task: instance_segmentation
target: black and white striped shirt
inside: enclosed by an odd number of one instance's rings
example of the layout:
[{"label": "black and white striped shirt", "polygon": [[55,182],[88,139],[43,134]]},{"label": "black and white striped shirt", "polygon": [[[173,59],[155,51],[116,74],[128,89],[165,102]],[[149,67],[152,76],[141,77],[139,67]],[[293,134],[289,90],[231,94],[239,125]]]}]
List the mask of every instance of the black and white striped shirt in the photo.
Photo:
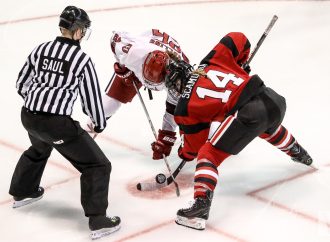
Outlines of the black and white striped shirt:
[{"label": "black and white striped shirt", "polygon": [[79,92],[81,100],[83,112],[88,115],[99,130],[104,130],[106,123],[97,75],[90,57],[83,52],[80,47],[79,42],[63,37],[58,37],[53,41],[44,43],[38,46],[31,52],[19,74],[16,86],[18,92],[25,100],[24,106],[31,111],[35,111],[44,112],[61,115],[72,115],[73,105],[77,97]]}]

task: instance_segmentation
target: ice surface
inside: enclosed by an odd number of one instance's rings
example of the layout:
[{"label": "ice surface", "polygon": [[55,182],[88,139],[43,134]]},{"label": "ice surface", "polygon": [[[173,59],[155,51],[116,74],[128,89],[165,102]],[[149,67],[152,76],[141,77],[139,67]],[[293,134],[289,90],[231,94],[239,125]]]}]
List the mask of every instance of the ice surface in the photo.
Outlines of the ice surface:
[{"label": "ice surface", "polygon": [[[319,170],[314,170],[292,162],[288,157],[265,142],[257,139],[238,155],[227,159],[219,169],[220,180],[216,189],[210,217],[205,231],[196,231],[179,226],[174,223],[176,211],[185,206],[192,197],[193,162],[186,165],[178,177],[178,182],[181,189],[181,197],[176,197],[173,187],[154,192],[138,192],[135,188],[136,183],[153,178],[156,174],[167,171],[163,161],[153,161],[151,157],[150,144],[153,140],[153,136],[139,100],[135,98],[131,104],[123,106],[109,121],[107,129],[96,140],[114,165],[110,183],[108,214],[119,215],[123,220],[121,230],[107,237],[102,241],[223,241],[276,242],[280,241],[301,242],[317,241],[322,242],[330,241],[330,160],[328,155],[330,114],[329,108],[330,74],[330,1],[177,1],[173,2],[144,0],[90,1],[29,1],[23,4],[19,0],[6,1],[2,0],[0,12],[0,45],[1,89],[0,102],[1,108],[0,157],[1,165],[0,186],[1,242],[90,241],[87,220],[84,216],[80,203],[79,175],[70,164],[56,152],[52,154],[41,183],[46,189],[44,198],[35,204],[17,209],[11,209],[11,198],[8,191],[12,173],[21,154],[29,145],[28,137],[20,121],[20,110],[22,101],[15,89],[16,77],[27,56],[38,43],[51,40],[59,34],[57,16],[67,4],[76,5],[87,10],[92,20],[92,36],[82,46],[95,62],[103,90],[112,74],[113,57],[109,45],[109,39],[113,30],[123,30],[137,32],[152,28],[158,28],[174,36],[181,44],[183,49],[192,62],[197,64],[226,33],[233,31],[243,31],[254,46],[274,14],[278,15],[279,19],[251,63],[252,73],[258,73],[265,83],[286,97],[288,109],[283,123],[313,157]],[[147,92],[141,91],[156,129],[160,128],[164,105],[165,93],[154,93],[154,100],[149,102]],[[83,114],[77,101],[73,117],[84,124],[87,118]],[[178,143],[169,158],[173,171],[180,162],[175,153]]]}]

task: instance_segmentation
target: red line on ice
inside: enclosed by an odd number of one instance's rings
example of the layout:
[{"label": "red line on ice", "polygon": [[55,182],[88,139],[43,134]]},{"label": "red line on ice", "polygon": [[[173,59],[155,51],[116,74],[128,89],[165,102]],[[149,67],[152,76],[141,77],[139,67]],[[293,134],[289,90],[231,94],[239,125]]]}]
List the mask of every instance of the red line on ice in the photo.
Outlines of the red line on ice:
[{"label": "red line on ice", "polygon": [[[267,190],[279,185],[286,183],[290,181],[298,179],[307,175],[309,175],[317,171],[319,169],[313,168],[309,168],[311,169],[301,173],[300,173],[290,177],[273,182],[267,185],[247,193],[247,195],[257,200],[265,203],[271,206],[281,209],[285,211],[296,215],[301,218],[318,224],[322,224],[330,228],[330,223],[326,221],[322,221],[312,215],[290,208],[290,207],[262,196],[263,195],[258,194],[259,192]],[[329,166],[330,164],[326,164],[328,165],[323,165],[325,166]]]},{"label": "red line on ice", "polygon": [[[47,164],[48,163],[56,167],[68,172],[72,174],[76,174],[79,173],[75,170],[64,165],[58,163],[52,160],[48,160]],[[26,150],[16,145],[10,143],[3,140],[0,140],[0,145],[22,153]]]},{"label": "red line on ice", "polygon": [[103,135],[96,136],[103,139],[116,145],[120,146],[129,150],[135,151],[145,156],[151,156],[151,153],[146,152],[146,151],[132,146],[124,142],[119,140],[112,137],[107,136],[102,134]]},{"label": "red line on ice", "polygon": [[[162,3],[156,3],[148,4],[134,5],[122,6],[106,8],[90,10],[87,10],[88,13],[102,12],[115,11],[134,9],[141,8],[164,7],[170,6],[189,5],[200,5],[212,3],[229,2],[242,1],[240,0],[206,0],[204,1],[190,1]],[[30,17],[19,19],[8,20],[0,22],[0,25],[13,24],[24,22],[39,20],[58,17],[58,14],[54,14],[52,15],[39,16],[35,17]]]}]

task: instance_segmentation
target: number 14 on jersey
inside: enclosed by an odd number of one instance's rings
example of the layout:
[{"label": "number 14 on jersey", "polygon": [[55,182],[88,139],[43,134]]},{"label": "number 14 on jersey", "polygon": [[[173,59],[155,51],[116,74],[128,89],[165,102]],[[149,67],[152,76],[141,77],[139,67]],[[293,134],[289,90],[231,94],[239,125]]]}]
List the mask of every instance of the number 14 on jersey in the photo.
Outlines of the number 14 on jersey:
[{"label": "number 14 on jersey", "polygon": [[[231,80],[233,84],[237,86],[241,85],[244,81],[242,78],[237,77],[236,78],[234,74],[230,73],[229,74],[214,70],[210,70],[207,72],[207,76],[214,85],[218,88],[222,88],[226,89],[227,85]],[[221,99],[222,102],[225,103],[228,101],[232,91],[228,90],[222,91],[217,91],[202,87],[197,87],[196,92],[198,96],[199,97],[203,99],[207,96],[213,98]]]}]

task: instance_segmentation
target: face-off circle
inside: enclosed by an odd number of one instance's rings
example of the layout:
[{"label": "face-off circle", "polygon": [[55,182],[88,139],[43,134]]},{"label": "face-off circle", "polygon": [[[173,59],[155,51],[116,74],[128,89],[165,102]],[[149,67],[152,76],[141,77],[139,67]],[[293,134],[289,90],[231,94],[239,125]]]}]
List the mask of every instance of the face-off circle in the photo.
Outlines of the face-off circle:
[{"label": "face-off circle", "polygon": [[158,184],[162,184],[165,183],[166,179],[166,176],[164,174],[160,173],[156,175],[155,179]]}]

